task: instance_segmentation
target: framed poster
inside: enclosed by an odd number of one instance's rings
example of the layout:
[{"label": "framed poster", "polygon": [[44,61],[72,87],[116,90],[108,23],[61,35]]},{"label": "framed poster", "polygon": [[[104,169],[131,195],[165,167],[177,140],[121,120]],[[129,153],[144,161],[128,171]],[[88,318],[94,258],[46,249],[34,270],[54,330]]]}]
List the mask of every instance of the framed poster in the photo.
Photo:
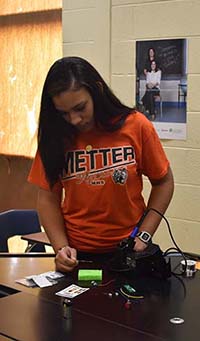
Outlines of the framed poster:
[{"label": "framed poster", "polygon": [[173,139],[182,140],[186,139],[186,124],[187,102],[187,39],[168,39],[164,40],[136,41],[136,106],[147,118],[153,122],[158,134],[161,139]]}]

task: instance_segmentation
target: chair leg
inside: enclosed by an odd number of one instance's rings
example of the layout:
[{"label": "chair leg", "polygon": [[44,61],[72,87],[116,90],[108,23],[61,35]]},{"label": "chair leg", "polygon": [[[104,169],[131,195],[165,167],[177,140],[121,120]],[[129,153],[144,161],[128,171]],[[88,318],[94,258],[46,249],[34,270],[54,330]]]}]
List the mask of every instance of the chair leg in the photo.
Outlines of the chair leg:
[{"label": "chair leg", "polygon": [[28,244],[28,245],[25,250],[25,253],[27,253],[31,252],[33,248],[38,244],[36,243],[32,244]]},{"label": "chair leg", "polygon": [[34,242],[32,243],[29,242],[29,243],[25,250],[25,253],[34,252],[44,252],[44,253],[46,252],[45,245],[41,243],[36,242],[35,244]]},{"label": "chair leg", "polygon": [[160,116],[162,119],[162,108],[163,110],[162,105],[162,100],[160,98]]}]

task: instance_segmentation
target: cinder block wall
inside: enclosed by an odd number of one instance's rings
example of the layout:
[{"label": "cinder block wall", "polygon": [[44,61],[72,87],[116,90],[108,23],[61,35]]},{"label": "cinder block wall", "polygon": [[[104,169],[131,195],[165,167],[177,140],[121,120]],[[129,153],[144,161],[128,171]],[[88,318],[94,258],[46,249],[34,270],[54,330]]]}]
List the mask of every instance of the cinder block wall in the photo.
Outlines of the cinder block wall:
[{"label": "cinder block wall", "polygon": [[[162,142],[171,164],[175,179],[175,193],[171,204],[166,214],[171,226],[174,237],[181,248],[185,250],[200,253],[200,119],[200,27],[199,22],[200,0],[78,0],[63,0],[63,55],[78,55],[84,57],[94,64],[121,100],[130,105],[134,105],[135,97],[135,44],[136,40],[184,38],[188,39],[188,85],[187,108],[187,137],[186,141],[164,140]],[[164,249],[172,245],[166,225],[163,221],[154,239]],[[146,180],[143,193],[147,198],[150,187]]]}]

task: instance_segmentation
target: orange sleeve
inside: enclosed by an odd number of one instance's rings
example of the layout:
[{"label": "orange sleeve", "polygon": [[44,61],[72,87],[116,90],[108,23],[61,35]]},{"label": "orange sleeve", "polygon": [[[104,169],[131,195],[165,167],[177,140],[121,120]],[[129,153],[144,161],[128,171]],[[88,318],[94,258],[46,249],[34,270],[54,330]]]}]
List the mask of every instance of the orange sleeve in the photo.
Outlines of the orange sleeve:
[{"label": "orange sleeve", "polygon": [[[51,191],[50,186],[46,178],[45,172],[41,158],[39,152],[37,151],[35,158],[33,161],[32,165],[28,178],[28,182],[32,183],[38,186],[43,189]],[[54,186],[52,190],[53,191],[58,192],[62,189],[62,185],[60,181],[58,181]]]},{"label": "orange sleeve", "polygon": [[158,180],[165,176],[167,173],[169,166],[169,162],[167,158],[157,133],[152,124],[148,133],[148,137],[145,141],[143,145],[142,156],[142,173],[152,180]]}]

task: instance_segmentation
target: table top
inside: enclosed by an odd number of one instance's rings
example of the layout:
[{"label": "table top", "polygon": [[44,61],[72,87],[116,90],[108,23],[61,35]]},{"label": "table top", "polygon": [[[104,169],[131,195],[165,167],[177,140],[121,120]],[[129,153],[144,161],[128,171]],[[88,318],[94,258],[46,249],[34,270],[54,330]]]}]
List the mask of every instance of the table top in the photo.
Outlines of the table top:
[{"label": "table top", "polygon": [[[19,292],[0,299],[0,310],[1,314],[0,325],[0,333],[5,336],[27,341],[66,340],[108,340],[119,341],[117,340],[158,341],[166,340],[173,341],[196,341],[200,330],[199,318],[200,304],[199,293],[200,275],[198,271],[193,278],[177,278],[173,276],[166,280],[161,280],[153,278],[143,278],[133,279],[111,273],[103,265],[103,279],[101,285],[93,288],[73,299],[72,310],[72,319],[63,319],[62,298],[55,295],[56,292],[66,287],[72,283],[79,284],[77,280],[77,271],[67,275],[54,286],[46,288],[30,288],[17,284],[14,280],[33,274],[54,270],[54,258],[24,258],[12,257],[10,258],[0,258],[0,284],[18,291]],[[120,295],[115,295],[122,283],[128,283],[142,292],[145,298],[133,300],[130,310],[125,307],[126,299]],[[169,319],[176,317],[184,319],[184,324],[172,324]],[[99,268],[97,264],[81,264],[81,268]],[[24,324],[23,328],[17,327]]]},{"label": "table top", "polygon": [[4,258],[0,257],[0,285],[6,286],[13,289],[20,291],[27,292],[33,294],[38,295],[40,290],[39,288],[28,288],[19,284],[15,282],[15,280],[23,278],[30,275],[37,274],[49,271],[54,271],[55,267],[54,258],[52,257],[8,257]]}]

